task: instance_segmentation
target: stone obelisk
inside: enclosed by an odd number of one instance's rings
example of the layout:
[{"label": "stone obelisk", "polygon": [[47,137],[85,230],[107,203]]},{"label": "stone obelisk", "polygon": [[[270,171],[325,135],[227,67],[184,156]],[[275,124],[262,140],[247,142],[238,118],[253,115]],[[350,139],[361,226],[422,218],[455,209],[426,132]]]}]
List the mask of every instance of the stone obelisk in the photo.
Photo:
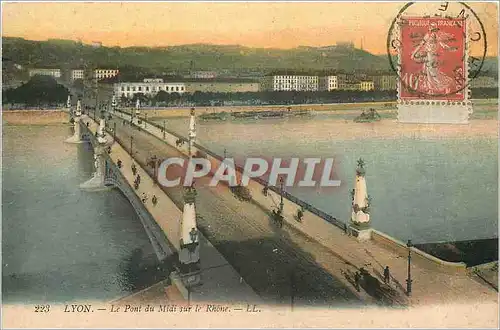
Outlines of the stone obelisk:
[{"label": "stone obelisk", "polygon": [[365,176],[366,171],[364,167],[365,163],[362,159],[358,159],[354,188],[351,192],[352,201],[351,212],[351,223],[349,229],[352,235],[358,238],[358,240],[367,240],[371,238],[370,213],[370,199],[367,192],[367,188]]}]

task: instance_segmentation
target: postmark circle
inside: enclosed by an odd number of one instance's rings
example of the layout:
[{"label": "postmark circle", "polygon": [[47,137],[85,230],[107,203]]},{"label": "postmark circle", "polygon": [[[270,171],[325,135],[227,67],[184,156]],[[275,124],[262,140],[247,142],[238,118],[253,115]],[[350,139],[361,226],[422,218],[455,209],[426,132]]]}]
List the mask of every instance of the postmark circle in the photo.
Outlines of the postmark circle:
[{"label": "postmark circle", "polygon": [[[460,2],[448,2],[440,4],[436,9],[434,4],[409,2],[402,7],[391,23],[388,33],[386,47],[388,59],[391,69],[397,74],[400,85],[400,92],[411,94],[412,98],[423,98],[446,99],[461,101],[460,98],[454,99],[455,96],[465,95],[469,80],[479,75],[484,64],[487,50],[487,43],[486,34],[483,24],[476,13],[467,4]],[[475,52],[481,54],[478,58],[469,54],[473,48]],[[453,59],[446,62],[447,57]]]}]

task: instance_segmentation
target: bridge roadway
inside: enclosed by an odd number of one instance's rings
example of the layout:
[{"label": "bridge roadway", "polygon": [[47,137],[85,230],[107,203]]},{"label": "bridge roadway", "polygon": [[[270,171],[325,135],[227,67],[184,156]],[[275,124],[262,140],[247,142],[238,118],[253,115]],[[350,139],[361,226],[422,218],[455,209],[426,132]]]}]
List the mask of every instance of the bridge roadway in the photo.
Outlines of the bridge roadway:
[{"label": "bridge roadway", "polygon": [[[371,297],[363,292],[358,293],[341,272],[347,267],[345,261],[321,245],[289,227],[278,229],[272,223],[269,212],[255,204],[237,200],[226,186],[208,187],[209,178],[199,178],[196,184],[198,196],[196,202],[199,228],[216,248],[225,257],[244,279],[261,297],[266,303],[289,303],[293,290],[294,300],[297,304],[317,305],[358,305],[373,301]],[[176,149],[143,131],[123,123],[123,119],[119,118],[108,121],[108,128],[116,124],[116,136],[130,152],[130,137],[133,136],[133,146],[134,158],[140,163],[145,164],[147,159],[153,155],[163,159],[169,157],[186,157]],[[180,209],[183,202],[182,187],[162,188]],[[328,263],[328,271],[316,261],[319,254],[323,263]],[[154,169],[145,166],[152,177]],[[124,166],[130,166],[128,159],[123,159]],[[294,269],[294,290],[292,286],[292,269]]]},{"label": "bridge roadway", "polygon": [[[233,303],[256,304],[262,303],[260,297],[244,282],[240,281],[240,276],[234,269],[203,235],[200,236],[200,243],[203,254],[201,264],[203,284],[192,289],[190,295],[190,300],[198,302],[204,301],[217,302],[225,302],[229,301]],[[178,240],[179,236],[177,223],[173,224],[168,219],[180,220],[181,211],[173,202],[166,198],[165,194],[153,181],[141,167],[137,166],[137,173],[141,175],[141,183],[138,191],[134,192],[140,198],[143,191],[147,191],[151,196],[143,206],[167,237],[171,239],[170,243],[175,249],[179,248]],[[126,182],[132,187],[135,178],[132,172],[130,155],[119,144],[114,143],[109,155],[115,164],[119,158],[123,161],[123,166],[119,171]],[[133,302],[139,299],[165,299],[165,293],[159,290],[163,285],[159,283],[150,289],[119,300],[120,303]],[[83,122],[89,122],[89,130],[94,134],[97,130],[99,125],[84,116]],[[151,202],[152,193],[158,197],[158,203],[155,207]]]}]

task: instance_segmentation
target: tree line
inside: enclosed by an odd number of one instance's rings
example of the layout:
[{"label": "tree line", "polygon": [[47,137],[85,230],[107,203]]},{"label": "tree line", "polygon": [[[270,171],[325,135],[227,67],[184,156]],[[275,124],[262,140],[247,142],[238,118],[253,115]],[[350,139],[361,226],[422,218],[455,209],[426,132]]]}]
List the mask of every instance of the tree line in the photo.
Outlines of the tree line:
[{"label": "tree line", "polygon": [[[212,106],[235,105],[282,105],[305,104],[349,103],[363,102],[388,101],[396,101],[397,97],[397,93],[393,90],[385,91],[349,91],[338,90],[334,91],[312,91],[308,92],[286,91],[277,92],[271,91],[227,93],[208,92],[180,93],[168,93],[162,90],[153,96],[149,96],[142,93],[135,94],[133,98],[121,97],[121,105],[134,106],[137,100],[139,98],[142,105],[157,106]],[[471,90],[472,97],[477,99],[486,98],[498,98],[498,89],[494,88],[477,88]]]},{"label": "tree line", "polygon": [[208,106],[233,105],[262,105],[303,104],[338,103],[363,102],[380,101],[392,101],[396,99],[396,91],[331,91],[299,92],[291,91],[275,92],[271,91],[251,92],[224,93],[212,92],[198,92],[181,94],[176,92],[168,93],[164,91],[160,91],[155,96],[149,96],[142,93],[138,93],[132,98],[121,97],[121,104],[131,106],[135,105],[138,98],[143,105],[158,106],[180,106],[185,105]]}]

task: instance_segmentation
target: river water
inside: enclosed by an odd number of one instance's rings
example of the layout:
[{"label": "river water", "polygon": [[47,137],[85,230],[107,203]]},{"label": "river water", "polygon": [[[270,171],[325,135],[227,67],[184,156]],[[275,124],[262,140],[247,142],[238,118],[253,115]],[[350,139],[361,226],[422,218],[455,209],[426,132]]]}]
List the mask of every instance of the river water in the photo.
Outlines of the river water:
[{"label": "river water", "polygon": [[[338,188],[325,190],[309,188],[288,188],[289,192],[343,221],[349,220],[351,201],[349,192],[353,188],[356,162],[361,156],[366,163],[368,192],[372,199],[371,218],[373,227],[403,241],[410,239],[415,243],[424,243],[491,238],[498,238],[498,141],[494,138],[481,137],[435,138],[370,138],[348,139],[332,138],[330,130],[334,130],[339,119],[326,116],[312,119],[289,119],[243,120],[223,122],[213,121],[198,121],[197,138],[200,143],[221,156],[227,149],[227,155],[238,158],[246,156],[283,157],[335,157],[335,172],[343,184]],[[166,120],[166,127],[186,137],[188,118],[172,118]]]},{"label": "river water", "polygon": [[84,192],[79,189],[79,184],[89,179],[93,170],[93,156],[90,144],[70,145],[62,142],[71,134],[70,126],[62,125],[47,126],[3,126],[2,202],[2,279],[3,301],[7,303],[26,302],[70,302],[86,300],[111,300],[125,295],[152,283],[163,275],[158,269],[157,260],[148,238],[133,208],[124,196],[117,190],[101,192]]}]

